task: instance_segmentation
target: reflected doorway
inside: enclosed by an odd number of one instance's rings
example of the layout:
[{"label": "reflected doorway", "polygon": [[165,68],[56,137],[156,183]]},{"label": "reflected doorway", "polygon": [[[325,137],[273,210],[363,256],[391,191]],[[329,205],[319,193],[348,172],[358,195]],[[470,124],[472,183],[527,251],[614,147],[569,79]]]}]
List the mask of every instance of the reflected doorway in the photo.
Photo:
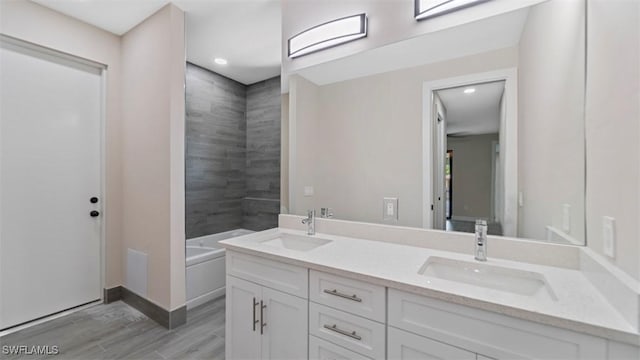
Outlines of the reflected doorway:
[{"label": "reflected doorway", "polygon": [[[493,82],[473,83],[433,91],[433,107],[436,111],[434,127],[434,198],[435,202],[434,215],[434,224],[436,228],[451,231],[474,232],[476,219],[486,220],[489,226],[489,233],[493,235],[503,235],[501,208],[499,203],[503,202],[501,184],[502,179],[499,152],[504,115],[503,98],[506,81],[491,81]],[[454,163],[453,154],[457,157]]]}]

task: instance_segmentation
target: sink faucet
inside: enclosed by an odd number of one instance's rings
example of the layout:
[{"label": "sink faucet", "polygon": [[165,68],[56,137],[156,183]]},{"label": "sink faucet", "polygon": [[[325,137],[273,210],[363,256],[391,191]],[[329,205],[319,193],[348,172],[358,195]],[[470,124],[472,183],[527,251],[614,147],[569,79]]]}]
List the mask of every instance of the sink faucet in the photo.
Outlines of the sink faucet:
[{"label": "sink faucet", "polygon": [[315,210],[308,210],[308,217],[302,220],[302,223],[307,225],[307,234],[310,235],[315,235]]},{"label": "sink faucet", "polygon": [[475,224],[475,259],[478,261],[487,261],[487,224],[486,220],[482,220],[478,219]]},{"label": "sink faucet", "polygon": [[332,209],[330,208],[321,208],[321,217],[324,218],[333,218],[334,215]]}]

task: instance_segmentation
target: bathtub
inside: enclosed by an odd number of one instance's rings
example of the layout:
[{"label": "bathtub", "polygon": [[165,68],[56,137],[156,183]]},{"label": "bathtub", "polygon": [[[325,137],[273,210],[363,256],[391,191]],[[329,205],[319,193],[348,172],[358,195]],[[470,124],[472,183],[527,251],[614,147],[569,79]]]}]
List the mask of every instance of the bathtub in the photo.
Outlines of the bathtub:
[{"label": "bathtub", "polygon": [[187,309],[195,307],[225,294],[225,280],[226,276],[225,263],[225,250],[219,246],[218,241],[245,235],[253,233],[253,231],[242,229],[238,229],[221,233],[186,240],[186,281]]}]

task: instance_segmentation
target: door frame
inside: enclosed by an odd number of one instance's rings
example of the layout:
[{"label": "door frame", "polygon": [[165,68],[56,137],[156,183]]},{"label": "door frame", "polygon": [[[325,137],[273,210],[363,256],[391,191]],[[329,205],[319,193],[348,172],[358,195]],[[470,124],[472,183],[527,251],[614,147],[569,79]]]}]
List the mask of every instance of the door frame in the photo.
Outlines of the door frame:
[{"label": "door frame", "polygon": [[[73,62],[80,65],[91,67],[100,71],[100,105],[99,128],[100,133],[98,137],[100,141],[99,148],[99,160],[100,200],[98,208],[100,212],[99,251],[99,257],[100,261],[99,270],[99,301],[104,302],[104,291],[106,284],[106,241],[107,205],[106,170],[106,127],[107,77],[108,65],[75,55],[4,34],[0,34],[0,47],[4,43],[22,48],[38,55],[45,59],[51,57]],[[56,316],[57,312],[18,326],[19,327],[34,325],[42,320],[52,316]],[[63,312],[75,309],[75,308],[63,310]],[[12,328],[5,330],[9,332]],[[78,304],[82,309],[82,304]]]},{"label": "door frame", "polygon": [[518,170],[517,166],[518,152],[518,108],[517,93],[518,83],[516,66],[488,72],[478,73],[423,82],[422,105],[422,149],[423,203],[423,228],[431,229],[434,225],[434,212],[432,208],[435,190],[433,177],[435,173],[432,165],[433,157],[433,146],[435,139],[434,125],[435,121],[434,102],[434,91],[488,82],[505,81],[505,87],[504,94],[506,114],[501,121],[500,148],[504,164],[504,186],[505,192],[503,210],[503,230],[505,236],[517,236],[518,214]]}]

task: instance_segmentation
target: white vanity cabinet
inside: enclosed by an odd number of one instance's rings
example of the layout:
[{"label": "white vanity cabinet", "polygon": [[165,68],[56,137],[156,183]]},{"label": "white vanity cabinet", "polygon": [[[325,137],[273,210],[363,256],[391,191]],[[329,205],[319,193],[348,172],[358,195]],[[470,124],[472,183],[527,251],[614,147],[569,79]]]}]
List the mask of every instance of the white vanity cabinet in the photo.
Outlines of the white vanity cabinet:
[{"label": "white vanity cabinet", "polygon": [[227,251],[226,346],[226,359],[303,359],[308,357],[308,298],[308,270],[306,269],[261,258]]},{"label": "white vanity cabinet", "polygon": [[[606,340],[599,338],[472,308],[458,305],[401,291],[390,289],[388,301],[389,349],[389,358],[392,358],[392,352],[397,350],[400,344],[419,343],[410,339],[417,334],[424,340],[425,344],[435,340],[439,345],[428,348],[438,352],[455,351],[451,348],[461,349],[477,355],[482,359],[488,358],[501,359],[607,359],[607,347]],[[404,337],[393,329],[398,329],[411,334]],[[392,344],[392,333],[396,334]]]},{"label": "white vanity cabinet", "polygon": [[476,354],[472,352],[461,349],[433,340],[391,327],[388,327],[388,358],[396,360],[440,359],[476,360]]},{"label": "white vanity cabinet", "polygon": [[594,359],[622,360],[639,358],[640,348],[552,326],[440,300],[363,281],[233,251],[227,251],[226,359],[278,359],[367,360],[458,359],[481,360],[526,359],[561,359],[565,360]]},{"label": "white vanity cabinet", "polygon": [[309,327],[310,341],[310,359],[334,359],[345,358],[385,359],[386,354],[386,291],[385,287],[313,270],[310,270],[310,285]]}]

